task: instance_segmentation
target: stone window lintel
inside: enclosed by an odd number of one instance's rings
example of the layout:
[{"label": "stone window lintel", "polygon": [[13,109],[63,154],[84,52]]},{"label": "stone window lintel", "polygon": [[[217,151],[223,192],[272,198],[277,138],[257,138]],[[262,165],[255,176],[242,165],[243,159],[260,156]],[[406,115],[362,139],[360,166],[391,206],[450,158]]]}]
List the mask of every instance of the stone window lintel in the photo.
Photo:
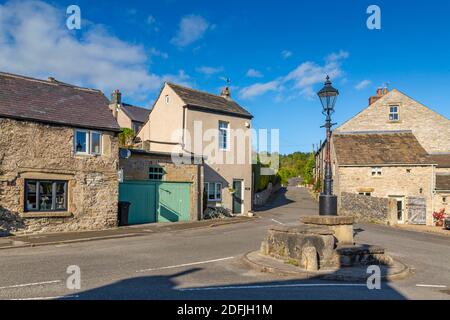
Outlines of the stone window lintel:
[{"label": "stone window lintel", "polygon": [[28,212],[26,213],[20,214],[20,217],[24,219],[31,218],[69,218],[73,217],[73,214],[70,212]]}]

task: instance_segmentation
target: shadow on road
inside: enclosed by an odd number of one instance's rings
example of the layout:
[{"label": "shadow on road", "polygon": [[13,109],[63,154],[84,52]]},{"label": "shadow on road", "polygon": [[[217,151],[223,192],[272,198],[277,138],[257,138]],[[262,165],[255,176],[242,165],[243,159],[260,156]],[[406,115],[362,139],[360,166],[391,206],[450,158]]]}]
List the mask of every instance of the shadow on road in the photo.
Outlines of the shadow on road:
[{"label": "shadow on road", "polygon": [[255,212],[258,212],[265,211],[284,206],[295,202],[287,197],[287,192],[289,191],[285,188],[281,188],[281,189],[271,196],[271,197],[265,205],[253,208]]},{"label": "shadow on road", "polygon": [[[237,283],[215,286],[204,286],[199,280],[199,286],[191,287],[180,286],[180,281],[182,277],[193,274],[203,269],[193,268],[181,272],[169,275],[156,275],[132,278],[116,282],[105,286],[76,293],[76,299],[81,300],[374,300],[383,299],[402,300],[407,299],[390,286],[388,282],[382,283],[380,290],[369,290],[365,283],[353,283],[326,281],[318,279],[298,280],[293,279],[276,281],[243,283]],[[61,300],[73,299],[68,296]]]}]

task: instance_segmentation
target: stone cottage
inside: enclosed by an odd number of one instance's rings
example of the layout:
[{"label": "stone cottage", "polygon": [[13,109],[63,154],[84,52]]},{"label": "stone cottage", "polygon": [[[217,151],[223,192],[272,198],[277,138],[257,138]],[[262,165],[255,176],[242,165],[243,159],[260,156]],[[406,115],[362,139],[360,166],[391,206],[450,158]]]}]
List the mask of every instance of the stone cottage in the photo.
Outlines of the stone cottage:
[{"label": "stone cottage", "polygon": [[[340,126],[333,132],[332,145],[332,163],[335,194],[341,196],[350,193],[368,196],[394,199],[397,204],[397,223],[424,224],[433,225],[432,213],[447,204],[446,190],[440,190],[446,186],[446,174],[450,172],[450,120],[395,89],[390,92],[385,88],[378,90],[376,96],[370,97],[368,107]],[[323,180],[324,155],[324,143],[316,154],[316,180]]]},{"label": "stone cottage", "polygon": [[42,80],[0,72],[0,232],[4,234],[26,232],[53,232],[104,229],[117,226],[118,179],[117,174],[119,158],[118,136],[119,127],[108,107],[109,101],[101,91],[79,87],[60,82],[52,78]]}]

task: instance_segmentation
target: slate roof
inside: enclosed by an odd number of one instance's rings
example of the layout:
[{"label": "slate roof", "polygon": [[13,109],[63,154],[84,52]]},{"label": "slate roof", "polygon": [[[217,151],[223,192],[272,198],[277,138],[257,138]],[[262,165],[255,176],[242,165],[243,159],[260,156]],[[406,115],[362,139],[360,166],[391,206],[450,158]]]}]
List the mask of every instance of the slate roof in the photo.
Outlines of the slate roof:
[{"label": "slate roof", "polygon": [[450,191],[450,174],[436,174],[436,190],[449,191]]},{"label": "slate roof", "polygon": [[147,119],[150,112],[150,110],[144,108],[131,105],[124,103],[123,102],[122,107],[122,108],[129,118],[133,121],[144,123]]},{"label": "slate roof", "polygon": [[42,80],[0,72],[0,117],[12,118],[20,120],[34,121],[46,123],[65,125],[75,127],[106,130],[107,131],[119,131],[120,129],[108,106],[109,102],[102,92],[98,90],[83,88],[60,82],[55,80],[49,81]]},{"label": "slate roof", "polygon": [[434,163],[437,164],[437,168],[450,168],[450,154],[433,154],[431,155],[430,155]]},{"label": "slate roof", "polygon": [[171,83],[167,83],[176,93],[183,101],[188,107],[201,109],[209,111],[227,114],[234,115],[250,119],[254,117],[250,113],[234,101],[225,98],[221,96],[208,93],[181,86],[176,84]]},{"label": "slate roof", "polygon": [[409,132],[385,133],[381,134],[377,133],[351,134],[334,133],[333,142],[339,166],[340,165],[380,165],[409,164],[413,165],[424,164],[432,164],[434,163],[426,151],[420,144],[414,135]]}]

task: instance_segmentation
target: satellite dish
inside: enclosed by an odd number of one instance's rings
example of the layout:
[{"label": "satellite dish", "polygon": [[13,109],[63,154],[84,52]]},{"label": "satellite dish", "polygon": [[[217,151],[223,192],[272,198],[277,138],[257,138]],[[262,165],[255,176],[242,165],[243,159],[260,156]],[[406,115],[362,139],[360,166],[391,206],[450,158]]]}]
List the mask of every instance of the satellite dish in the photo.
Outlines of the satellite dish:
[{"label": "satellite dish", "polygon": [[119,154],[120,158],[123,159],[127,159],[131,157],[131,151],[128,149],[120,149]]}]

